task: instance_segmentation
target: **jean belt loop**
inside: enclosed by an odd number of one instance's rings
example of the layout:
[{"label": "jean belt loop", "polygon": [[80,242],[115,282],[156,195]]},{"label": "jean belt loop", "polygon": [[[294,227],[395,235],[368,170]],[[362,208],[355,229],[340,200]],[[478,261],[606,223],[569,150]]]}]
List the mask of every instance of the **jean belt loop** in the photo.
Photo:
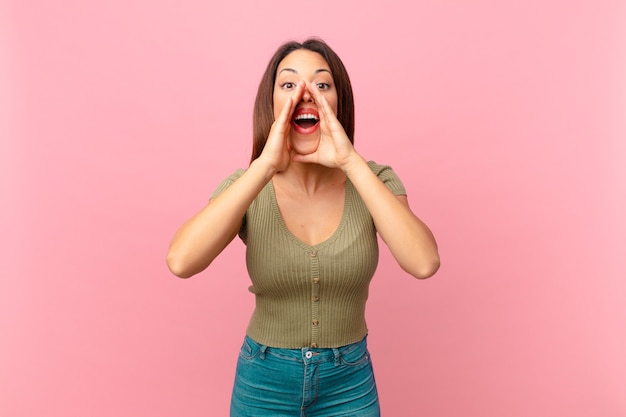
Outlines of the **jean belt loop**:
[{"label": "jean belt loop", "polygon": [[264,345],[261,345],[260,348],[260,359],[265,359],[266,351],[268,347]]},{"label": "jean belt loop", "polygon": [[334,362],[335,366],[339,366],[340,364],[341,353],[339,349],[335,348],[332,348],[334,356]]}]

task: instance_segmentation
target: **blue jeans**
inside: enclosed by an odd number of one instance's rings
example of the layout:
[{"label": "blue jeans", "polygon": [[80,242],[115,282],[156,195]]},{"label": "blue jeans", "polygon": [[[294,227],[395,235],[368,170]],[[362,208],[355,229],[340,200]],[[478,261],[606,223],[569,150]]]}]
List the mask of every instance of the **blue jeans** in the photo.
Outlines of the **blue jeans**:
[{"label": "blue jeans", "polygon": [[292,349],[274,348],[259,344],[246,336],[239,355],[231,403],[230,417],[331,417],[347,416],[356,417],[380,417],[380,411],[377,391],[371,362],[365,337],[362,341],[347,346],[336,348],[312,348]]}]

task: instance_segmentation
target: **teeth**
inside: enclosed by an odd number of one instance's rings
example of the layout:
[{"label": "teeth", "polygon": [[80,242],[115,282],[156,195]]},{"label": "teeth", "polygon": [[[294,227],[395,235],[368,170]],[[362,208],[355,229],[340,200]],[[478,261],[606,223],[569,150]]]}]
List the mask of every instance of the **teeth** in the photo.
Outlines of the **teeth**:
[{"label": "teeth", "polygon": [[316,116],[312,114],[301,114],[297,116],[296,116],[295,120],[318,120]]}]

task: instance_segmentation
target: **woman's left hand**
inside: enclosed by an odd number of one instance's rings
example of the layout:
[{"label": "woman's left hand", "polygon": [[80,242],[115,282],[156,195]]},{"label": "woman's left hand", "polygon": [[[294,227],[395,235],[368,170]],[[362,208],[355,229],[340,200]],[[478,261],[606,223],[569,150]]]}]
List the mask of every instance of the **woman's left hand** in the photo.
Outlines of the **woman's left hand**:
[{"label": "woman's left hand", "polygon": [[334,168],[343,168],[350,163],[353,158],[358,156],[343,127],[337,118],[333,110],[321,92],[312,83],[307,82],[306,88],[313,97],[318,108],[318,112],[320,119],[320,141],[316,151],[307,155],[296,154],[293,158],[294,162],[315,163]]}]

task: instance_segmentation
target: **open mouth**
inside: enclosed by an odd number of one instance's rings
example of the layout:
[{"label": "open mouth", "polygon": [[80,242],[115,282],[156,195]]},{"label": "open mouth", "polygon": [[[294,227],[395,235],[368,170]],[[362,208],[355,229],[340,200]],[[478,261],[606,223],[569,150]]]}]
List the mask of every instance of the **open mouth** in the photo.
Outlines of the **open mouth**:
[{"label": "open mouth", "polygon": [[311,133],[315,131],[320,121],[319,116],[316,110],[309,108],[299,109],[295,112],[292,120],[294,129],[299,133],[305,133],[303,134]]},{"label": "open mouth", "polygon": [[306,129],[312,127],[318,123],[319,123],[319,120],[316,115],[312,114],[300,114],[294,118],[294,123],[301,127]]}]

